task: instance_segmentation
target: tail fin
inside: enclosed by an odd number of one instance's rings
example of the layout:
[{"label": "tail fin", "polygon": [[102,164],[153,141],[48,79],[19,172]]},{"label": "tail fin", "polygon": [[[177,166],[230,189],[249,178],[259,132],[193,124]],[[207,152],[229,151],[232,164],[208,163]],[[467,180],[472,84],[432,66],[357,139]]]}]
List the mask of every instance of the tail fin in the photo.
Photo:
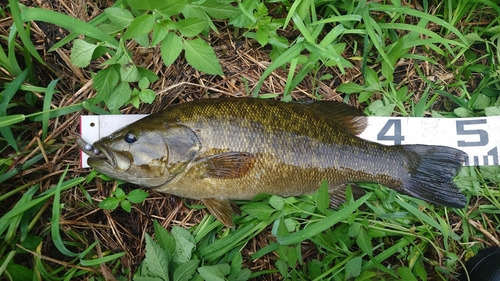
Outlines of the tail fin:
[{"label": "tail fin", "polygon": [[442,146],[416,145],[403,145],[410,163],[410,178],[406,180],[400,188],[399,191],[408,195],[434,203],[446,206],[458,208],[463,208],[466,203],[466,197],[460,191],[452,181],[461,167],[467,155],[465,152],[454,148]]}]

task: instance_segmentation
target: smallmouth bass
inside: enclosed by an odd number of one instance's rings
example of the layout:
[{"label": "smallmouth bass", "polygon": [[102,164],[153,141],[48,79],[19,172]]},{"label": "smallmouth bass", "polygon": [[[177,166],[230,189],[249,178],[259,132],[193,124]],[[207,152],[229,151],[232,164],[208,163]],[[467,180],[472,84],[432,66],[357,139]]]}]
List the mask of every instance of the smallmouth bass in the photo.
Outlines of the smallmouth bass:
[{"label": "smallmouth bass", "polygon": [[232,215],[235,209],[230,200],[249,200],[261,193],[272,194],[286,197],[314,193],[325,178],[328,182],[332,205],[341,205],[347,183],[366,182],[380,183],[399,192],[434,203],[452,207],[465,207],[466,198],[452,182],[467,155],[460,150],[444,146],[406,145],[387,146],[364,140],[356,136],[366,128],[367,119],[361,111],[342,103],[324,101],[287,103],[271,100],[248,98],[219,98],[199,100],[175,105],[130,124],[90,145],[80,138],[76,142],[82,150],[89,155],[88,165],[111,177],[173,195],[202,201],[210,212],[226,226],[233,226]]}]

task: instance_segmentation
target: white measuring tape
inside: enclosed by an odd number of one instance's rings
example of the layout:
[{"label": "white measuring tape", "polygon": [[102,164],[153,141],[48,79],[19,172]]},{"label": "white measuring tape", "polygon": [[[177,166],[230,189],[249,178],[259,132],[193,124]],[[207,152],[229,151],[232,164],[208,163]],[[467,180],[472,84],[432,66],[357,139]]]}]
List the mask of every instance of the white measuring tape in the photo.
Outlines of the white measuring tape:
[{"label": "white measuring tape", "polygon": [[[408,117],[368,117],[368,125],[366,129],[360,136],[361,138],[387,145],[410,144],[442,145],[460,149],[468,154],[464,166],[499,165],[500,123],[500,115],[495,117],[463,118],[430,118]],[[139,115],[103,115],[81,116],[81,135],[83,139],[91,144],[103,137],[108,135],[120,128],[146,116]],[[88,168],[87,161],[88,155],[81,153],[81,167]]]}]

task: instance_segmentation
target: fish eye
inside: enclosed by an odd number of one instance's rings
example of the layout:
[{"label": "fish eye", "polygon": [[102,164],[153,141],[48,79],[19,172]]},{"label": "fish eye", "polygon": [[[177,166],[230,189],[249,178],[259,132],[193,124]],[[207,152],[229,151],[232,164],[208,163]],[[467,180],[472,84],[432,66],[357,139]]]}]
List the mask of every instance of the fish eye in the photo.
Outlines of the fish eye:
[{"label": "fish eye", "polygon": [[127,132],[124,137],[125,142],[129,143],[130,144],[136,142],[137,140],[136,136],[132,133],[131,132]]}]

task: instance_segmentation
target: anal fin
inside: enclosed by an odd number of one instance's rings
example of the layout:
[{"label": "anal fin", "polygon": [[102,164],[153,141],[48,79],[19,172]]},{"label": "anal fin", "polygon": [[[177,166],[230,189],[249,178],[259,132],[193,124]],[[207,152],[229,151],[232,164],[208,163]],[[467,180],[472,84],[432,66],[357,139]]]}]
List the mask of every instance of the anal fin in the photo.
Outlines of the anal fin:
[{"label": "anal fin", "polygon": [[[346,198],[345,194],[346,192],[347,184],[346,184],[334,187],[330,187],[329,191],[330,199],[330,208],[337,209],[344,203],[346,202]],[[350,184],[350,185],[354,200],[359,198],[366,194],[365,190],[358,185],[353,183]]]},{"label": "anal fin", "polygon": [[232,217],[233,213],[241,214],[239,208],[232,201],[225,199],[210,198],[206,198],[201,200],[213,216],[219,220],[222,224],[228,227],[234,227]]}]

